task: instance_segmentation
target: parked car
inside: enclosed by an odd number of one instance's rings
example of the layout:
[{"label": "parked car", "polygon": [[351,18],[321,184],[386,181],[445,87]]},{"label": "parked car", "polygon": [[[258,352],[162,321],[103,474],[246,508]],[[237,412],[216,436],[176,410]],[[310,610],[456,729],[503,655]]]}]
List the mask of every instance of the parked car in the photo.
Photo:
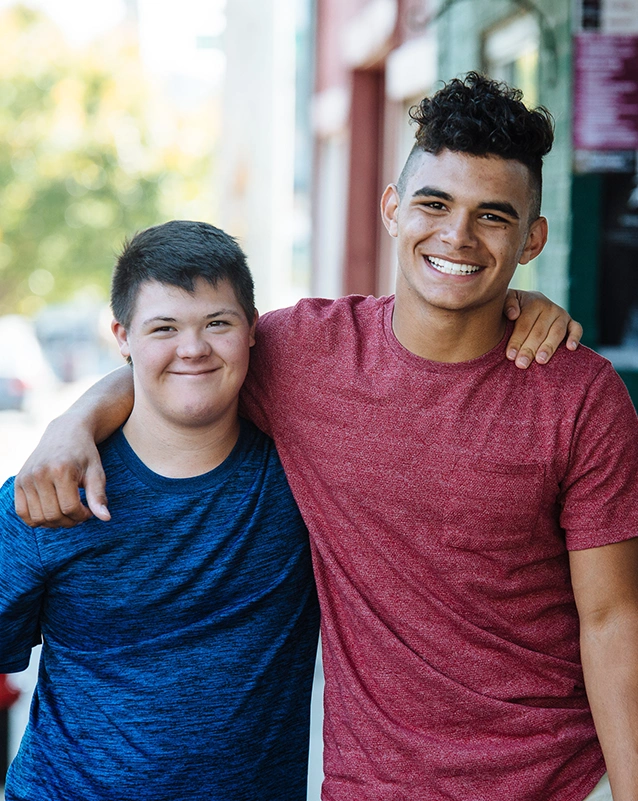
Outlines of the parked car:
[{"label": "parked car", "polygon": [[15,376],[6,376],[0,375],[0,410],[23,410],[28,387],[26,383],[20,378]]},{"label": "parked car", "polygon": [[31,394],[42,387],[50,387],[54,379],[51,369],[42,352],[31,322],[26,318],[16,315],[8,315],[0,318],[0,410],[23,410],[27,405]]}]

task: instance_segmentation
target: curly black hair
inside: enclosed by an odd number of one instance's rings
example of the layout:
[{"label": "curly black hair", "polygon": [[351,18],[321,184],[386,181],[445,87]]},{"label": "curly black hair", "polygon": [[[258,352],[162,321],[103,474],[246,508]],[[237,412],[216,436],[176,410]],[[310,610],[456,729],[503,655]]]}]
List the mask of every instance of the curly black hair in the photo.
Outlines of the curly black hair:
[{"label": "curly black hair", "polygon": [[[552,115],[543,106],[529,110],[522,101],[522,92],[471,70],[463,79],[454,78],[447,83],[431,97],[427,97],[410,109],[409,116],[418,125],[413,152],[420,150],[438,154],[445,149],[479,156],[494,155],[519,161],[528,167],[532,176],[536,197],[533,206],[533,218],[539,216],[542,173],[542,159],[551,149],[554,137]],[[399,180],[399,190],[402,195],[407,178],[409,158]]]}]

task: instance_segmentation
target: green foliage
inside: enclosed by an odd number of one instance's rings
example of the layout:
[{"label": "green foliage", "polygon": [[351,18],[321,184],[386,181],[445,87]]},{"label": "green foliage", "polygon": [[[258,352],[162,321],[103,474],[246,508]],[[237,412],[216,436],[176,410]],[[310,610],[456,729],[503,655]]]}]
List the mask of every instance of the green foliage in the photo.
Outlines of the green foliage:
[{"label": "green foliage", "polygon": [[88,287],[106,298],[114,256],[127,235],[173,216],[210,216],[210,145],[185,153],[179,146],[180,133],[190,125],[210,125],[210,121],[183,116],[155,101],[140,66],[134,33],[123,30],[86,52],[70,49],[52,23],[40,14],[18,6],[0,14],[0,314],[17,311],[28,314],[36,313],[45,303],[66,300]]}]

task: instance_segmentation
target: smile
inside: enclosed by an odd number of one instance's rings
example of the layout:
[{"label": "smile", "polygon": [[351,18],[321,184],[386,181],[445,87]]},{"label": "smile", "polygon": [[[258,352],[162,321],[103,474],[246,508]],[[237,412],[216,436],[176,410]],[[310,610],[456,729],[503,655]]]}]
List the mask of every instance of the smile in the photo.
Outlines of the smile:
[{"label": "smile", "polygon": [[482,269],[480,266],[474,265],[454,263],[443,259],[428,256],[427,259],[434,268],[438,271],[446,274],[459,275],[465,275],[477,272]]},{"label": "smile", "polygon": [[174,375],[182,376],[195,377],[201,376],[208,375],[215,372],[215,368],[212,368],[208,370],[197,371],[199,372],[172,371]]}]

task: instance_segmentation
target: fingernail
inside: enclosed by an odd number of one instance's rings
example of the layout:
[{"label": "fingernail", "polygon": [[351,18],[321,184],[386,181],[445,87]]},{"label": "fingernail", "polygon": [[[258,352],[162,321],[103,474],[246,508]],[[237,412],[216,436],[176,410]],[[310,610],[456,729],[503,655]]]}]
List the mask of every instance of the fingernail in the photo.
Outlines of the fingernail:
[{"label": "fingernail", "polygon": [[537,355],[536,359],[539,363],[543,363],[547,362],[548,358],[548,354],[544,351],[540,351]]},{"label": "fingernail", "polygon": [[527,368],[528,367],[530,363],[530,359],[526,356],[521,356],[516,360],[516,365],[523,368]]},{"label": "fingernail", "polygon": [[509,350],[508,350],[506,356],[507,354],[507,358],[511,360],[515,360],[517,355],[517,350],[513,348]]}]

